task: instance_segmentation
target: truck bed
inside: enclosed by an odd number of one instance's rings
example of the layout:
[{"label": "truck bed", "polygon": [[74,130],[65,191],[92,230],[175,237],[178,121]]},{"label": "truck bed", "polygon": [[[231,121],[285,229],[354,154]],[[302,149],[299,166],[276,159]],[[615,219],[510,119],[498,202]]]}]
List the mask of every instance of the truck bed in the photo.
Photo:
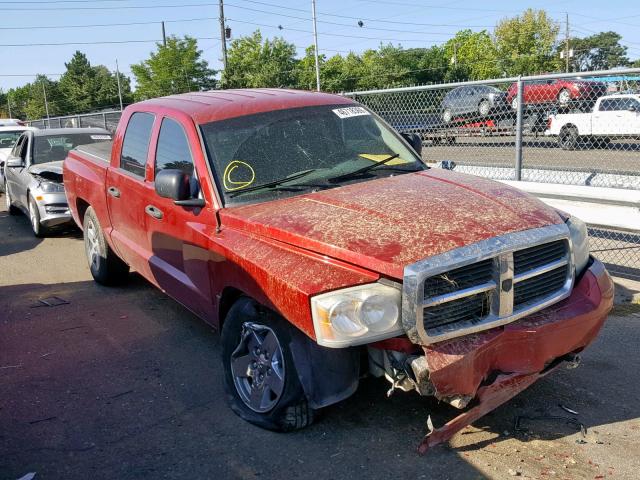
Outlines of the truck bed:
[{"label": "truck bed", "polygon": [[111,150],[112,150],[113,142],[111,141],[105,141],[91,144],[83,145],[79,145],[76,150],[95,159],[108,163],[110,162]]}]

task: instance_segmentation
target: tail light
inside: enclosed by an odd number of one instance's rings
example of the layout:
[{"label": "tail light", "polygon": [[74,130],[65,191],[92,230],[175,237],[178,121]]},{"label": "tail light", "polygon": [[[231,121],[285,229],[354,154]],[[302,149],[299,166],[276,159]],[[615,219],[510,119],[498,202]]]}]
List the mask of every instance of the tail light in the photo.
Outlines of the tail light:
[{"label": "tail light", "polygon": [[550,130],[552,125],[553,120],[553,116],[549,116],[547,120],[547,130]]}]

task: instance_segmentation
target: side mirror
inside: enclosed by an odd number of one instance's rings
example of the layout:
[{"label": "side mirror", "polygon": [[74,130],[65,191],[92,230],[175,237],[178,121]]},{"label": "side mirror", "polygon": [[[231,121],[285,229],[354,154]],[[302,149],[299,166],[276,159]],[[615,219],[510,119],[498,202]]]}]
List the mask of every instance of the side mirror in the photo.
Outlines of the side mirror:
[{"label": "side mirror", "polygon": [[632,106],[634,105],[628,107],[628,111],[632,112],[636,112],[637,110],[636,106]]},{"label": "side mirror", "polygon": [[414,133],[402,133],[401,135],[411,146],[415,150],[418,155],[421,155],[422,149],[422,139],[418,134]]},{"label": "side mirror", "polygon": [[6,161],[6,166],[9,168],[19,168],[24,166],[24,162],[22,158],[13,156],[9,156]]},{"label": "side mirror", "polygon": [[196,207],[204,207],[205,203],[204,199],[198,198],[191,198],[191,176],[181,170],[175,169],[168,169],[160,171],[156,176],[155,181],[155,191],[161,197],[173,199],[176,205]]}]

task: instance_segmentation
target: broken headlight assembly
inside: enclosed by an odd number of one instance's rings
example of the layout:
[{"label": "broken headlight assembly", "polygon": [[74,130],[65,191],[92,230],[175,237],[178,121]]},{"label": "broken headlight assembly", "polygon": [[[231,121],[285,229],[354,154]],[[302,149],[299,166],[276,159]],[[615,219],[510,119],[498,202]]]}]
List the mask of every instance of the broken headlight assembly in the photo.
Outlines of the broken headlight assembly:
[{"label": "broken headlight assembly", "polygon": [[397,287],[378,283],[348,288],[319,295],[311,299],[311,307],[317,343],[324,346],[337,348],[368,343],[396,336],[403,333],[401,322],[401,290]]},{"label": "broken headlight assembly", "polygon": [[52,182],[42,182],[39,186],[40,190],[44,193],[53,193],[64,192],[64,188],[63,184]]},{"label": "broken headlight assembly", "polygon": [[575,267],[576,275],[580,275],[588,263],[590,254],[589,252],[587,228],[585,223],[576,217],[572,216],[566,220],[566,224],[569,228],[572,245],[574,263]]}]

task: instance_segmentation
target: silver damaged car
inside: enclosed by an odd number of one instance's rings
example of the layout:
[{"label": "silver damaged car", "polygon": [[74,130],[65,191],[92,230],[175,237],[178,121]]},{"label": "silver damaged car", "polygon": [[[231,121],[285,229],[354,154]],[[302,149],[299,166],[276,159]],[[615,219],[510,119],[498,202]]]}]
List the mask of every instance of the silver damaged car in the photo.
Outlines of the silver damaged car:
[{"label": "silver damaged car", "polygon": [[63,185],[62,164],[69,150],[81,145],[111,140],[111,135],[107,130],[96,128],[62,128],[31,131],[24,132],[17,141],[5,162],[4,171],[6,205],[10,214],[16,214],[21,211],[28,215],[34,234],[39,237],[47,235],[53,229],[64,226],[72,222]]}]

